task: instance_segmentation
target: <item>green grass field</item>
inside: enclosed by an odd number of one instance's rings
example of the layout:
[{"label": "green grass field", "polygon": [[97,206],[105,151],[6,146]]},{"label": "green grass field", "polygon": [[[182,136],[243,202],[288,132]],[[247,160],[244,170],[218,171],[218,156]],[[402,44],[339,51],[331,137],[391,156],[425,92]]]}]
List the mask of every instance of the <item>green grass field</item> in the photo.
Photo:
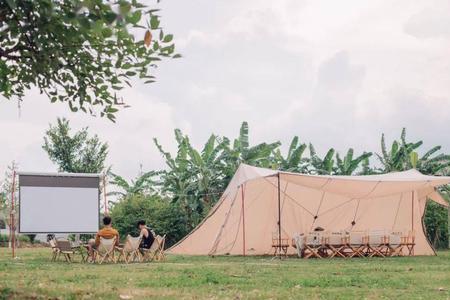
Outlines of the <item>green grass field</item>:
[{"label": "green grass field", "polygon": [[308,297],[314,299],[353,299],[357,298],[374,299],[450,299],[450,251],[441,252],[435,257],[409,257],[395,258],[302,260],[294,258],[279,261],[264,257],[191,257],[171,256],[164,262],[140,264],[96,265],[75,263],[70,265],[64,262],[50,262],[50,250],[43,248],[18,250],[19,259],[12,260],[9,249],[0,248],[0,299],[143,299],[147,298],[186,299],[299,299]]}]

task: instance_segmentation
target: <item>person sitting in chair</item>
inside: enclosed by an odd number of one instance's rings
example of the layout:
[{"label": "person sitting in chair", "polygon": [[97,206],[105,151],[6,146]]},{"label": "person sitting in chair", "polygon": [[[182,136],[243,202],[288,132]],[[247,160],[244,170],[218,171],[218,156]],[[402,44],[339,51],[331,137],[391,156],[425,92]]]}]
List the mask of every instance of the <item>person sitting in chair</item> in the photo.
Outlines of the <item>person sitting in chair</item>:
[{"label": "person sitting in chair", "polygon": [[116,241],[115,242],[117,247],[119,244],[119,234],[117,230],[112,227],[112,221],[111,217],[107,216],[106,215],[103,219],[103,221],[104,227],[98,231],[96,235],[95,240],[93,239],[89,240],[88,245],[89,256],[93,258],[93,249],[95,249],[99,246],[100,242],[100,238],[111,239],[115,237],[116,237]]},{"label": "person sitting in chair", "polygon": [[140,220],[137,224],[140,231],[140,235],[142,238],[140,248],[149,249],[152,245],[155,239],[151,229],[146,226],[146,222],[144,220]]}]

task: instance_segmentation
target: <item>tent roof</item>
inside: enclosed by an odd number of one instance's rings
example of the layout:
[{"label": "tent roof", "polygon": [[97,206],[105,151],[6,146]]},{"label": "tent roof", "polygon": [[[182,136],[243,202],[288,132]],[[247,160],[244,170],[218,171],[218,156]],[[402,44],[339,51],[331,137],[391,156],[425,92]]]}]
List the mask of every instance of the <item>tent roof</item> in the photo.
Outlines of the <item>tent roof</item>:
[{"label": "tent roof", "polygon": [[448,203],[435,193],[435,188],[442,185],[450,183],[450,177],[442,176],[433,176],[425,175],[414,169],[406,171],[375,175],[348,176],[328,175],[315,175],[287,172],[256,167],[244,164],[239,165],[240,172],[236,172],[236,174],[242,174],[228,187],[235,188],[244,183],[255,179],[280,175],[283,181],[313,189],[317,189],[326,192],[343,195],[353,198],[364,198],[381,197],[393,194],[410,191],[425,191],[426,196],[434,195],[433,200],[448,207]]}]

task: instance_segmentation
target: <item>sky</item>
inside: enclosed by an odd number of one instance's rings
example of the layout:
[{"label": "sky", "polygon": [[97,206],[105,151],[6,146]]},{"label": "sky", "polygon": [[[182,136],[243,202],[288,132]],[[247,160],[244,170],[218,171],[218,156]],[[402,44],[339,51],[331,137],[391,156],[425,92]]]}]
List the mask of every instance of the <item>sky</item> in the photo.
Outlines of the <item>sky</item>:
[{"label": "sky", "polygon": [[342,153],[352,146],[358,154],[364,150],[380,152],[380,135],[385,132],[388,142],[399,137],[402,128],[406,126],[408,139],[425,141],[425,149],[442,144],[444,152],[450,153],[449,127],[450,121],[450,2],[442,0],[425,1],[407,0],[390,1],[258,0],[162,0],[160,5],[164,32],[174,34],[177,51],[183,55],[182,59],[164,60],[155,71],[157,82],[148,86],[134,80],[133,87],[123,90],[122,96],[130,107],[119,112],[116,123],[80,113],[71,113],[66,105],[52,104],[35,90],[29,91],[19,110],[16,102],[0,99],[0,176],[11,161],[19,162],[20,171],[51,172],[58,170],[42,149],[44,133],[57,117],[67,117],[75,130],[88,126],[90,132],[109,144],[108,165],[112,165],[113,171],[130,179],[143,170],[165,168],[164,161],[151,140],[156,136],[165,148],[175,152],[173,129],[179,128],[189,135],[193,144],[201,148],[211,133],[235,138],[243,121],[249,121],[251,143],[280,141],[286,146],[296,134],[303,142],[312,143],[321,154],[331,147]]}]

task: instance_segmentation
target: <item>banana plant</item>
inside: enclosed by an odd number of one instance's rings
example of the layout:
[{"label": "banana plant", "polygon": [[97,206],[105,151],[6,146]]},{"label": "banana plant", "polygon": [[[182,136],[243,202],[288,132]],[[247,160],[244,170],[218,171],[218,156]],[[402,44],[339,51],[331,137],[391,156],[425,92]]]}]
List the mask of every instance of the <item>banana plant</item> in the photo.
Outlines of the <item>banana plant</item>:
[{"label": "banana plant", "polygon": [[336,164],[337,166],[335,172],[336,175],[353,175],[360,166],[361,162],[368,161],[372,154],[371,152],[365,152],[361,155],[353,159],[354,151],[351,147],[343,159],[342,160],[339,154],[340,153],[336,153]]},{"label": "banana plant", "polygon": [[309,159],[310,165],[309,173],[313,174],[324,175],[328,175],[333,174],[335,161],[334,162],[333,156],[334,158],[335,151],[333,148],[329,149],[323,159],[320,158],[316,152],[316,151],[314,147],[311,143],[309,145],[310,155]]},{"label": "banana plant", "polygon": [[274,151],[274,164],[275,168],[286,171],[292,172],[307,173],[308,169],[308,163],[306,159],[302,157],[308,145],[299,142],[298,136],[295,136],[292,140],[286,158],[284,158],[279,148]]},{"label": "banana plant", "polygon": [[390,151],[387,151],[384,134],[382,134],[381,143],[381,147],[382,153],[377,155],[382,165],[382,172],[402,171],[414,168],[425,174],[434,175],[442,175],[448,171],[450,167],[450,155],[442,154],[435,155],[441,148],[441,146],[436,146],[426,152],[423,156],[419,157],[417,150],[423,143],[422,141],[414,142],[406,142],[406,130],[404,127],[400,137],[400,141],[393,141]]},{"label": "banana plant", "polygon": [[254,146],[250,146],[249,141],[249,128],[247,122],[243,122],[241,126],[238,138],[234,139],[232,147],[229,138],[224,137],[220,140],[223,144],[223,152],[221,158],[225,164],[227,177],[229,178],[233,175],[240,163],[245,163],[250,165],[269,168],[273,166],[273,159],[272,154],[281,144],[280,142],[266,143],[261,143]]},{"label": "banana plant", "polygon": [[160,172],[155,171],[151,171],[143,174],[139,176],[134,180],[128,181],[122,177],[112,172],[108,172],[108,176],[113,179],[108,182],[118,188],[118,190],[112,191],[107,193],[107,195],[112,195],[117,196],[120,198],[124,198],[128,196],[137,195],[148,195],[156,192],[156,182],[155,177],[159,175]]}]

